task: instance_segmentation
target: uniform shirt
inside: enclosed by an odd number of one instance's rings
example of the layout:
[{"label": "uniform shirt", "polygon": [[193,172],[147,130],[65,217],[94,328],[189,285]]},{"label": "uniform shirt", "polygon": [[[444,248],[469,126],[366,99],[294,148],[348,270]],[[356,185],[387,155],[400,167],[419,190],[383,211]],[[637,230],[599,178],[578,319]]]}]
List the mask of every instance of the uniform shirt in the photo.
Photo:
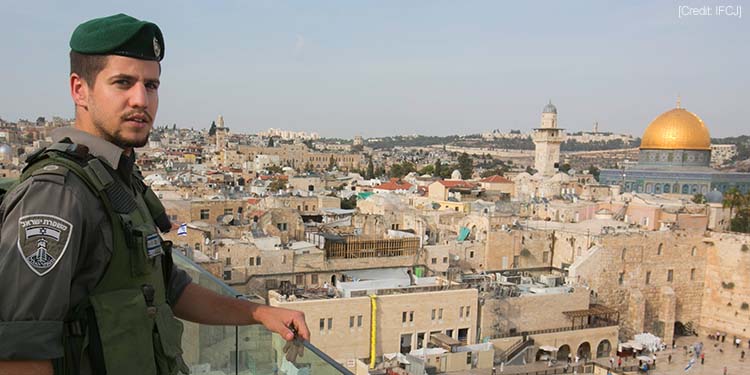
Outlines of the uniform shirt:
[{"label": "uniform shirt", "polygon": [[[113,250],[112,225],[106,210],[96,196],[78,176],[70,172],[65,175],[57,174],[40,174],[29,178],[8,193],[0,206],[0,312],[0,359],[54,359],[64,356],[62,341],[63,321],[70,307],[78,304],[94,289],[106,269]],[[56,142],[68,136],[74,143],[88,146],[91,155],[100,159],[113,168],[124,181],[130,182],[135,159],[134,155],[126,156],[118,146],[72,127],[55,130],[52,135]],[[168,300],[173,306],[192,279],[186,273],[175,266],[167,286]],[[49,249],[49,253],[40,252],[38,257],[30,256],[28,251],[22,256],[22,241],[45,241],[38,245]],[[45,220],[47,235],[34,237],[39,232],[38,225],[29,231],[31,220]]]}]

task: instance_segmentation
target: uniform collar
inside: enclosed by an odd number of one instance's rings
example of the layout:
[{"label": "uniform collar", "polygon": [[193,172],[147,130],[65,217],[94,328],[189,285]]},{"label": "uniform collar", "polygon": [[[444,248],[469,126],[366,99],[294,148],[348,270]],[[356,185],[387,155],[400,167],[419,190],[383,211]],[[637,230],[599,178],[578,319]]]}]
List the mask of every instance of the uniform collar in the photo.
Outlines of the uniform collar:
[{"label": "uniform collar", "polygon": [[52,130],[51,136],[54,142],[58,142],[65,138],[69,138],[73,143],[80,144],[87,146],[91,155],[101,159],[108,163],[114,169],[119,169],[124,166],[128,171],[132,170],[132,166],[135,159],[132,152],[130,156],[126,156],[123,149],[103,139],[78,129],[71,127],[65,127]]}]

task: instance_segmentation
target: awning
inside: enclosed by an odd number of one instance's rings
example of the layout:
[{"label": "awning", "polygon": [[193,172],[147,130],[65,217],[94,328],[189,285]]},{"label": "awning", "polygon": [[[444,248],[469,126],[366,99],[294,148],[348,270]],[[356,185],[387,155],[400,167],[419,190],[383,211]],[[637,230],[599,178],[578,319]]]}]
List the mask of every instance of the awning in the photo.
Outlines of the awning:
[{"label": "awning", "polygon": [[469,236],[470,232],[471,232],[469,228],[463,227],[461,227],[460,230],[457,240],[460,241],[464,241]]}]

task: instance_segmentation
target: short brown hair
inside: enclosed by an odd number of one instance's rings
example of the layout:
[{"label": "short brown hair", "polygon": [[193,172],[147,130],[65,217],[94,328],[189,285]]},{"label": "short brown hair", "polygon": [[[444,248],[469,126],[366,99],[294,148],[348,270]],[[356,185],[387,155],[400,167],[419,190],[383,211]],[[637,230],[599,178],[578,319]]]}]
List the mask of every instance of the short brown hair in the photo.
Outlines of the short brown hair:
[{"label": "short brown hair", "polygon": [[71,50],[70,55],[70,74],[76,73],[91,87],[93,87],[97,76],[106,66],[107,62],[107,55],[94,55],[82,54]]}]

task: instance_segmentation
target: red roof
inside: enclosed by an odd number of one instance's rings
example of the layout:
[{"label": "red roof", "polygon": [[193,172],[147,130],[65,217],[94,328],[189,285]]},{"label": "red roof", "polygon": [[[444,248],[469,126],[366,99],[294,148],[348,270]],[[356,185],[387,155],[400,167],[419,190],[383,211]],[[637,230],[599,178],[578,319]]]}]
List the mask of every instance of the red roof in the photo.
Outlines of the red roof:
[{"label": "red roof", "polygon": [[387,190],[395,191],[396,190],[408,190],[413,186],[409,183],[404,181],[400,181],[397,179],[392,179],[385,183],[375,186],[374,189]]},{"label": "red roof", "polygon": [[439,182],[443,185],[448,188],[466,188],[470,189],[475,187],[475,185],[465,181],[461,180],[441,180],[437,182]]},{"label": "red roof", "polygon": [[480,182],[491,183],[511,183],[513,182],[503,176],[497,175],[493,175],[480,180]]},{"label": "red roof", "polygon": [[261,200],[258,198],[248,198],[247,201],[248,204],[253,205],[258,204]]}]

